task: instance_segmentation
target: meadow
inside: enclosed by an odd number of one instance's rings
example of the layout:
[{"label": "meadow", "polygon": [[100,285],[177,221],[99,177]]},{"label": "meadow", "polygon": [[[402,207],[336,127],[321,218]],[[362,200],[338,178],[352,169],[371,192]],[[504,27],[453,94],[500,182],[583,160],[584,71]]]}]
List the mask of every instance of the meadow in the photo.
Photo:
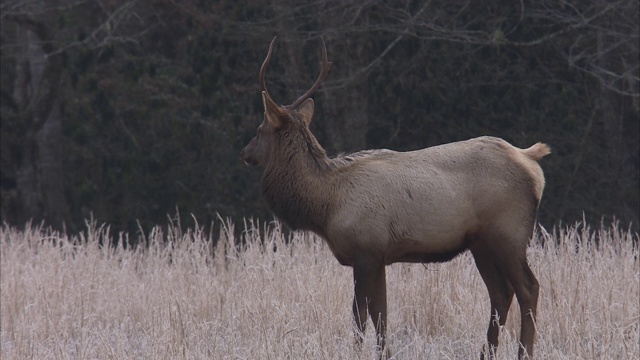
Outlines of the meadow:
[{"label": "meadow", "polygon": [[[107,226],[89,225],[84,232],[71,237],[35,226],[22,231],[5,226],[0,229],[0,359],[375,359],[373,327],[370,322],[362,351],[354,346],[351,304],[353,294],[351,269],[338,264],[323,241],[310,233],[295,233],[287,240],[277,226],[249,225],[240,240],[234,239],[233,224],[220,222],[220,232],[206,233],[199,228],[181,230],[179,226],[158,227],[140,239],[146,246],[126,247],[127,235],[110,233]],[[579,224],[549,232],[539,227],[528,250],[529,262],[541,285],[535,353],[537,359],[640,359],[640,263],[638,257],[638,235],[610,225],[592,229]],[[478,359],[489,320],[489,296],[469,253],[465,253],[446,264],[395,264],[387,268],[389,315],[389,343],[395,359]],[[515,300],[500,337],[499,360],[516,358],[520,311]],[[117,241],[120,246],[102,246]]]}]

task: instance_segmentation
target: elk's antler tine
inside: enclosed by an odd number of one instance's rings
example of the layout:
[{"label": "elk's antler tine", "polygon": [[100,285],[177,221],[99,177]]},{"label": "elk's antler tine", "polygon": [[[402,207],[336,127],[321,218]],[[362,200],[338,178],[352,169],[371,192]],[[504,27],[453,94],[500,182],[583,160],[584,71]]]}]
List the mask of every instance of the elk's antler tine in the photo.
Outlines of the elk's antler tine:
[{"label": "elk's antler tine", "polygon": [[299,106],[303,102],[311,96],[320,86],[328,74],[331,64],[328,60],[327,55],[327,51],[325,43],[323,38],[321,36],[322,46],[322,66],[320,74],[316,81],[310,89],[294,102],[290,105],[287,106],[290,108],[295,108]]},{"label": "elk's antler tine", "polygon": [[271,42],[269,48],[267,55],[261,67],[259,74],[259,84],[262,91],[266,92],[269,97],[270,97],[269,93],[266,87],[265,78],[266,68],[270,60],[270,59],[275,41],[278,38],[275,35]]}]

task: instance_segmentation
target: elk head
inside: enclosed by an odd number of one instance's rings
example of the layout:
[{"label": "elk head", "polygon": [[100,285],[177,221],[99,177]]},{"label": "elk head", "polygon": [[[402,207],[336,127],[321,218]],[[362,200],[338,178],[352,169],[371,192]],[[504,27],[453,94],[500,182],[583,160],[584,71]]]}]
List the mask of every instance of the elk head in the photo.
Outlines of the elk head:
[{"label": "elk head", "polygon": [[296,130],[310,133],[308,129],[313,115],[314,103],[310,97],[320,86],[329,72],[330,64],[327,59],[326,47],[322,39],[322,66],[320,74],[311,88],[290,105],[277,105],[270,96],[265,83],[265,72],[271,56],[276,37],[274,37],[271,43],[266,57],[261,67],[259,75],[259,82],[262,93],[264,109],[264,118],[262,123],[258,128],[256,136],[241,150],[241,158],[249,165],[268,165],[275,157],[275,151],[282,147],[278,146],[286,134]]}]

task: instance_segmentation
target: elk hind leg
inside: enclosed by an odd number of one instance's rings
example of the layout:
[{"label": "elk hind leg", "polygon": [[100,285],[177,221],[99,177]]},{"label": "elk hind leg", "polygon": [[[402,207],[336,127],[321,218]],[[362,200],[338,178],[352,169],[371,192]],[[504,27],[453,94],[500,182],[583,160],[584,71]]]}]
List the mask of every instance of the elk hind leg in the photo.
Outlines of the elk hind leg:
[{"label": "elk hind leg", "polygon": [[518,358],[522,359],[526,357],[530,359],[533,355],[533,347],[535,339],[535,325],[537,310],[537,306],[539,291],[539,284],[529,266],[525,256],[515,265],[514,271],[510,273],[510,281],[514,289],[520,307],[521,315],[521,325],[520,342],[521,346],[518,353]]},{"label": "elk hind leg", "polygon": [[484,359],[485,353],[489,358],[493,358],[499,341],[499,330],[505,324],[514,293],[514,289],[509,282],[507,277],[500,269],[499,265],[494,263],[496,257],[485,251],[479,251],[477,250],[472,252],[479,272],[488,290],[491,304],[491,311],[489,325],[487,332],[487,343],[481,354],[481,359]]}]

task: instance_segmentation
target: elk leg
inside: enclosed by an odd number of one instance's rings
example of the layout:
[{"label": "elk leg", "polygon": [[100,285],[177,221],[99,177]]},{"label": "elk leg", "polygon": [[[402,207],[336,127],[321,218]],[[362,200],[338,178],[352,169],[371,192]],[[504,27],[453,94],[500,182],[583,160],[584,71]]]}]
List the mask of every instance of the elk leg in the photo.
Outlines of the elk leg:
[{"label": "elk leg", "polygon": [[353,314],[357,329],[355,335],[355,343],[358,348],[360,348],[364,339],[364,334],[366,329],[367,315],[367,304],[365,296],[362,295],[358,296],[358,289],[357,282],[354,275],[354,281],[355,293],[353,301]]},{"label": "elk leg", "polygon": [[[365,262],[363,263],[357,263],[354,267],[354,279],[355,295],[353,308],[354,316],[360,334],[356,334],[356,342],[361,344],[366,325],[367,317],[367,308],[376,329],[377,344],[382,354],[385,349],[387,314],[386,288],[385,267],[383,262]],[[389,356],[387,349],[387,357]]]},{"label": "elk leg", "polygon": [[373,293],[371,295],[371,300],[369,304],[369,313],[373,323],[374,323],[376,330],[377,344],[381,353],[381,355],[387,352],[386,358],[391,357],[386,346],[387,309],[386,286],[385,266],[382,264],[377,268],[374,283]]},{"label": "elk leg", "polygon": [[525,351],[527,357],[530,358],[533,356],[533,346],[535,338],[535,324],[539,291],[539,284],[525,259],[519,261],[516,271],[510,274],[510,281],[514,289],[520,307],[521,315],[521,327],[520,342],[521,346],[518,353],[518,358],[521,359],[525,358]]},{"label": "elk leg", "polygon": [[488,290],[491,304],[491,312],[489,325],[487,333],[487,343],[484,348],[480,358],[484,359],[485,354],[490,358],[495,357],[495,351],[498,347],[500,326],[504,326],[513,297],[514,291],[507,278],[491,260],[492,256],[487,254],[478,254],[476,251],[473,255],[478,269],[483,280]]}]

